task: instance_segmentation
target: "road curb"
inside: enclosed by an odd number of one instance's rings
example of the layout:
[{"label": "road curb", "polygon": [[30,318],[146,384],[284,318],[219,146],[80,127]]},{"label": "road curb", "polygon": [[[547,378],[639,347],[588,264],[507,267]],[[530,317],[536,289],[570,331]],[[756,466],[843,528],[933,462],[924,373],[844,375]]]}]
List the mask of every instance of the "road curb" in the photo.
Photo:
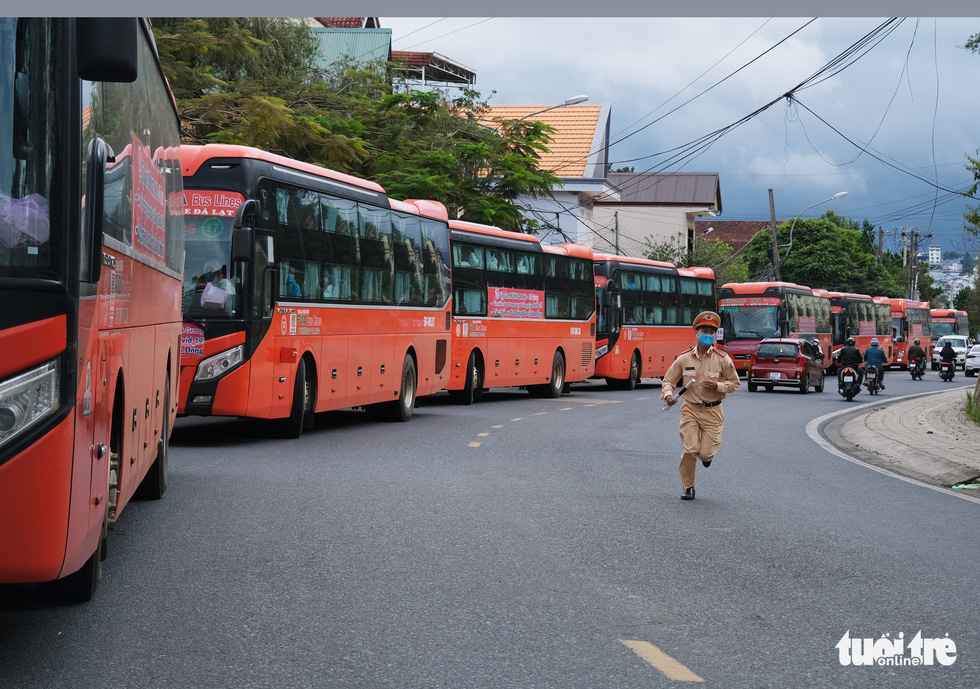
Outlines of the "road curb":
[{"label": "road curb", "polygon": [[806,433],[815,442],[828,452],[855,464],[908,483],[980,504],[980,497],[951,489],[943,485],[910,476],[897,470],[880,466],[875,463],[875,458],[849,442],[841,435],[840,430],[845,423],[858,416],[868,415],[873,408],[889,407],[901,402],[959,391],[966,391],[973,388],[973,384],[966,386],[945,390],[911,394],[886,400],[876,400],[821,416],[810,421],[806,427]]}]

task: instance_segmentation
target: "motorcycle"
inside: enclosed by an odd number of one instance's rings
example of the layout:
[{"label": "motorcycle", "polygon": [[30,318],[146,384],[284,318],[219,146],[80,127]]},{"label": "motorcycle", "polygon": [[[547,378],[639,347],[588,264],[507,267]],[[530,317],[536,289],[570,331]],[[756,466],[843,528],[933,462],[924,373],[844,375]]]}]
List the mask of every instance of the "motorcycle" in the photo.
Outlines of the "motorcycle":
[{"label": "motorcycle", "polygon": [[955,373],[955,366],[953,362],[944,361],[940,363],[940,368],[939,375],[942,380],[946,382],[953,380]]},{"label": "motorcycle", "polygon": [[859,375],[857,370],[849,366],[844,366],[839,369],[838,378],[838,391],[847,401],[851,401],[860,391]]},{"label": "motorcycle", "polygon": [[878,368],[874,366],[870,366],[866,367],[865,384],[870,395],[877,395],[880,390],[880,381]]},{"label": "motorcycle", "polygon": [[913,361],[909,367],[910,374],[913,380],[922,380],[925,369],[925,363],[924,359],[919,359],[914,361]]}]

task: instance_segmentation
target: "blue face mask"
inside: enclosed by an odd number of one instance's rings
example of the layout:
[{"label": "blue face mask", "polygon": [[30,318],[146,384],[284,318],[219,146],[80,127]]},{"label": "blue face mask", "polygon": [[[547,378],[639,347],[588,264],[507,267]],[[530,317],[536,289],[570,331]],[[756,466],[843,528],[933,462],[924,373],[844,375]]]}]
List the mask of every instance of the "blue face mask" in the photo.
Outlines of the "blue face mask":
[{"label": "blue face mask", "polygon": [[700,345],[704,347],[710,347],[715,341],[715,334],[698,333],[697,338]]}]

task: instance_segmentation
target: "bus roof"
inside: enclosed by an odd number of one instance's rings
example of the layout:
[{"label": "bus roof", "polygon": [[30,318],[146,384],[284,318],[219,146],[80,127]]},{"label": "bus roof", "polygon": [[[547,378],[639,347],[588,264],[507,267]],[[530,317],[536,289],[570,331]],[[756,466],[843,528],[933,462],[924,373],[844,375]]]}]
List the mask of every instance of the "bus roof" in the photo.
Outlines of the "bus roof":
[{"label": "bus roof", "polygon": [[737,294],[760,294],[764,292],[768,289],[777,288],[789,288],[809,291],[814,292],[810,288],[799,284],[786,282],[750,282],[746,283],[727,283],[723,285],[721,289],[729,289]]},{"label": "bus roof", "polygon": [[595,261],[607,261],[636,264],[641,265],[655,266],[671,268],[677,268],[674,264],[668,262],[656,261],[644,258],[633,257],[600,253],[593,253],[593,257]]},{"label": "bus roof", "polygon": [[538,239],[532,235],[522,233],[507,231],[495,226],[484,225],[479,223],[449,219],[447,225],[452,229],[481,234],[506,239],[530,242],[530,243],[539,244]]},{"label": "bus roof", "polygon": [[939,309],[931,309],[930,312],[931,316],[946,317],[951,317],[959,315],[967,316],[966,311],[954,309],[944,308]]},{"label": "bus roof", "polygon": [[216,158],[248,158],[265,161],[279,166],[344,183],[383,194],[385,190],[376,183],[318,166],[263,151],[257,148],[230,144],[207,144],[205,145],[181,145],[180,149],[182,172],[184,176],[193,176],[209,160]]},{"label": "bus roof", "polygon": [[888,303],[897,311],[903,310],[910,308],[928,309],[929,305],[928,302],[899,298],[875,297],[876,302],[881,299],[883,303]]},{"label": "bus roof", "polygon": [[556,245],[541,244],[541,247],[544,252],[549,253],[558,254],[587,259],[593,259],[593,253],[591,248],[584,244],[572,243]]}]

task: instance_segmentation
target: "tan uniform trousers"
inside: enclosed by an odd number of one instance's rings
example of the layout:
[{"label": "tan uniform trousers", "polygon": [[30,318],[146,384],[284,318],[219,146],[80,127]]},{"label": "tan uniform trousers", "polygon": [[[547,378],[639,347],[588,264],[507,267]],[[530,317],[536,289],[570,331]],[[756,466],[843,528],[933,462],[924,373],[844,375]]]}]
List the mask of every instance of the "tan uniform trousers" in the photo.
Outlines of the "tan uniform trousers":
[{"label": "tan uniform trousers", "polygon": [[695,470],[697,459],[712,461],[720,446],[724,422],[724,417],[721,404],[711,407],[702,407],[696,403],[683,402],[679,431],[683,449],[679,467],[684,490],[695,485]]}]

